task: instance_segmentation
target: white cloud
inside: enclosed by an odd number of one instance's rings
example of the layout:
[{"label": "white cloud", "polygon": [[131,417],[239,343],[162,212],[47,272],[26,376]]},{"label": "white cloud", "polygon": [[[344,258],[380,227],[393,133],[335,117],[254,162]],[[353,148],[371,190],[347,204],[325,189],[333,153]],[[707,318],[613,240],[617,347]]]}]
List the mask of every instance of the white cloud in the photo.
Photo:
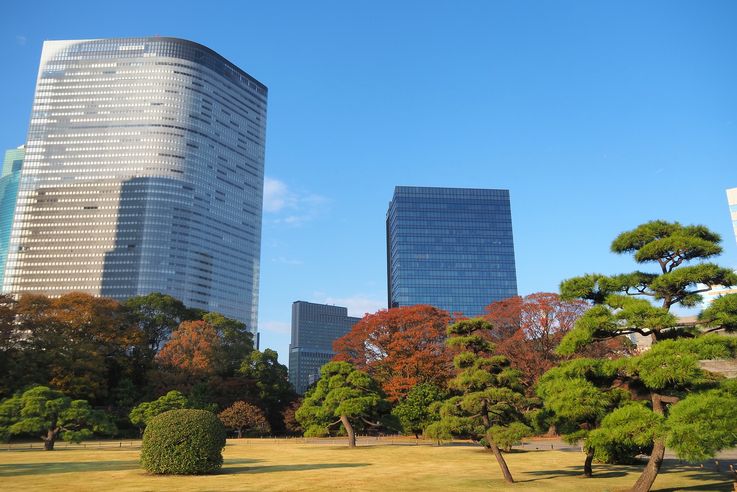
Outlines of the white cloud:
[{"label": "white cloud", "polygon": [[259,330],[282,334],[291,334],[291,324],[287,322],[279,321],[266,321],[259,324]]},{"label": "white cloud", "polygon": [[271,221],[272,223],[296,226],[300,225],[319,216],[329,203],[328,199],[318,194],[294,191],[284,182],[275,178],[265,177],[264,184],[264,203],[263,208],[266,213],[276,215]]},{"label": "white cloud", "polygon": [[383,300],[360,294],[347,297],[336,297],[328,296],[323,293],[314,293],[315,297],[320,300],[316,301],[325,304],[335,305],[347,308],[349,316],[362,317],[368,313],[374,313],[379,310],[386,308],[386,300]]},{"label": "white cloud", "polygon": [[16,38],[16,43],[20,46],[25,46],[27,43],[27,37],[22,35],[16,35],[15,40]]},{"label": "white cloud", "polygon": [[289,258],[281,256],[280,257],[272,258],[272,262],[288,265],[294,266],[303,265],[303,261],[298,259]]},{"label": "white cloud", "polygon": [[293,206],[296,199],[290,192],[286,184],[279,180],[267,177],[264,178],[264,202],[263,207],[265,212],[269,212],[271,213],[278,212],[288,206]]}]

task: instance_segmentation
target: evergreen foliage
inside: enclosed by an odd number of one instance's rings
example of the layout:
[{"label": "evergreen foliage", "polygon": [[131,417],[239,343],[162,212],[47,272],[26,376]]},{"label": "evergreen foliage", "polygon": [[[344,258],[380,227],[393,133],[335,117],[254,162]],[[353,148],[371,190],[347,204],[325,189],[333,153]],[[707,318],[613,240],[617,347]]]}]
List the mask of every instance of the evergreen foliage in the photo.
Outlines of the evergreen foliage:
[{"label": "evergreen foliage", "polygon": [[358,370],[346,362],[331,362],[321,367],[321,378],[305,397],[302,405],[296,413],[296,418],[305,430],[305,436],[319,437],[329,435],[332,427],[340,423],[349,437],[349,447],[355,447],[355,430],[366,426],[379,427],[386,424],[385,418],[389,412],[389,405],[376,381],[366,373]]},{"label": "evergreen foliage", "polygon": [[460,352],[453,358],[457,373],[455,378],[450,381],[449,388],[455,394],[440,407],[440,420],[428,426],[425,432],[431,437],[441,440],[454,436],[470,438],[482,444],[493,452],[502,470],[505,480],[514,482],[500,449],[508,450],[523,437],[530,434],[531,430],[525,423],[524,414],[529,405],[521,383],[519,370],[511,369],[508,358],[494,353],[494,345],[486,337],[493,326],[481,317],[457,322],[449,327],[447,344]]},{"label": "evergreen foliage", "polygon": [[[610,460],[618,453],[628,454],[637,449],[652,449],[648,463],[632,490],[639,492],[650,490],[663,460],[666,442],[684,459],[703,459],[737,443],[732,409],[737,407],[737,396],[722,376],[702,370],[700,360],[737,357],[737,339],[712,333],[717,331],[732,332],[737,330],[737,294],[723,296],[701,313],[696,323],[683,322],[669,311],[675,306],[692,307],[703,301],[701,294],[717,286],[737,285],[737,273],[705,260],[720,254],[719,236],[702,226],[684,226],[676,222],[653,221],[621,234],[612,242],[612,252],[632,254],[637,263],[655,263],[657,272],[636,272],[611,276],[590,274],[561,282],[561,293],[564,298],[588,300],[593,306],[575,323],[575,328],[564,337],[558,348],[559,353],[569,355],[592,343],[624,335],[649,338],[653,347],[634,356],[603,362],[574,363],[598,369],[575,373],[565,364],[546,375],[538,390],[546,405],[571,426],[579,426],[586,445]],[[626,398],[616,398],[609,402],[599,393],[616,391],[628,391],[630,399],[647,403],[626,403]],[[571,403],[563,404],[556,388],[564,391]],[[578,406],[588,416],[567,411]]]},{"label": "evergreen foliage", "polygon": [[86,400],[73,400],[62,393],[42,386],[36,386],[20,394],[0,402],[0,438],[6,439],[11,435],[29,434],[36,435],[41,434],[45,449],[49,451],[54,449],[54,444],[59,436],[65,441],[77,443],[89,438],[95,433],[111,435],[115,433],[116,429],[104,412],[93,410]]},{"label": "evergreen foliage", "polygon": [[432,423],[439,420],[438,408],[440,403],[447,398],[447,393],[442,389],[430,383],[420,383],[412,388],[404,399],[403,399],[393,408],[392,413],[399,421],[404,432],[408,434],[413,434],[417,437]]},{"label": "evergreen foliage", "polygon": [[179,409],[165,412],[152,418],[149,422],[144,433],[141,454],[141,466],[147,471],[157,474],[179,474],[186,475],[211,473],[220,469],[223,462],[222,451],[226,442],[226,431],[222,422],[212,413],[204,410],[190,409]]},{"label": "evergreen foliage", "polygon": [[143,402],[132,409],[129,415],[130,420],[132,424],[138,426],[142,430],[152,418],[160,414],[170,410],[186,408],[191,408],[192,406],[186,396],[175,390],[173,390],[155,400],[148,402]]}]

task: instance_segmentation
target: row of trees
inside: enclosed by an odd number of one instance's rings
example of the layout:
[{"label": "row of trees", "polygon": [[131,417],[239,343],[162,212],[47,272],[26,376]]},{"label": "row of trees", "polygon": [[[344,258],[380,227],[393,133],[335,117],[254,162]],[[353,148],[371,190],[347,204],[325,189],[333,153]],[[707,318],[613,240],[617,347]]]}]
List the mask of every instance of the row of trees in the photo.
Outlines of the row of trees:
[{"label": "row of trees", "polygon": [[238,400],[255,405],[264,412],[269,428],[277,432],[285,431],[282,413],[296,397],[288,381],[287,368],[278,363],[276,352],[268,349],[261,352],[254,349],[252,335],[244,324],[216,313],[189,309],[171,296],[156,293],[132,298],[123,303],[80,293],[70,293],[54,299],[40,295],[23,295],[17,301],[9,296],[0,296],[0,401],[21,395],[26,389],[36,386],[52,388],[71,401],[83,401],[91,408],[105,411],[121,432],[135,432],[140,425],[130,419],[131,410],[140,403],[153,401],[173,390],[187,396],[188,408],[225,409]]},{"label": "row of trees", "polygon": [[[322,377],[308,393],[296,416],[308,435],[324,435],[341,428],[355,446],[355,431],[401,424],[407,433],[423,433],[436,439],[470,438],[492,451],[507,481],[514,481],[502,453],[521,438],[549,426],[559,430],[570,442],[582,442],[587,453],[583,468],[585,476],[592,477],[592,460],[627,461],[642,453],[651,455],[633,490],[645,491],[651,488],[662,463],[666,445],[686,460],[704,460],[722,449],[737,445],[737,382],[703,369],[701,360],[737,358],[737,338],[721,334],[737,331],[737,295],[727,295],[714,300],[695,323],[683,323],[669,311],[675,306],[694,307],[701,302],[701,293],[716,287],[737,285],[737,274],[705,260],[720,254],[719,236],[704,227],[654,221],[619,235],[612,244],[612,252],[632,254],[636,262],[657,264],[657,272],[636,272],[613,276],[590,274],[562,282],[561,297],[543,293],[491,305],[485,318],[459,319],[446,330],[449,314],[428,306],[394,309],[366,316],[350,333],[335,343],[337,361],[323,367]],[[651,339],[651,349],[637,352],[627,338],[633,335]]]},{"label": "row of trees", "polygon": [[[704,227],[655,221],[619,235],[612,244],[613,252],[632,254],[637,263],[655,263],[657,271],[614,275],[590,274],[562,282],[560,294],[537,294],[490,305],[484,318],[452,320],[448,313],[429,306],[402,307],[365,316],[349,334],[335,342],[336,360],[323,367],[322,376],[299,406],[274,351],[255,352],[246,326],[217,314],[188,310],[175,300],[157,293],[123,303],[72,293],[53,300],[39,295],[0,299],[0,396],[8,396],[0,405],[0,433],[37,432],[31,423],[39,408],[58,409],[45,428],[45,442],[64,432],[73,440],[108,429],[98,410],[139,427],[164,407],[222,410],[221,419],[238,432],[304,428],[306,435],[326,435],[341,428],[355,446],[355,433],[389,428],[443,440],[455,437],[470,438],[493,452],[507,481],[513,480],[502,453],[525,435],[555,428],[571,441],[582,441],[587,452],[584,473],[591,477],[593,460],[623,461],[645,452],[651,456],[633,491],[650,490],[668,445],[685,459],[700,460],[737,443],[734,424],[737,413],[737,384],[702,368],[701,360],[737,358],[737,339],[717,333],[737,331],[737,294],[717,298],[695,323],[683,323],[670,312],[675,306],[694,307],[701,301],[701,293],[717,286],[737,285],[737,274],[705,260],[720,254],[719,236]],[[639,353],[627,338],[633,335],[649,338],[653,348]]]}]

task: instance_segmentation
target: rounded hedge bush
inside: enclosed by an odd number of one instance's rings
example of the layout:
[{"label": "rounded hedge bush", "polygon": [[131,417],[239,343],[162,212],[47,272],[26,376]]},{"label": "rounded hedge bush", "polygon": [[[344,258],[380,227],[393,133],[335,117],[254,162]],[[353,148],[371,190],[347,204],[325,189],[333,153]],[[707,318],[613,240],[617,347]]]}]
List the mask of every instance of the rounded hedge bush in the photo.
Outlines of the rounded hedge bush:
[{"label": "rounded hedge bush", "polygon": [[148,423],[144,433],[141,454],[141,464],[144,469],[154,474],[203,474],[213,472],[221,468],[223,462],[222,451],[226,442],[226,430],[220,420],[213,413],[204,410],[188,409],[177,409],[165,412],[151,419]]}]

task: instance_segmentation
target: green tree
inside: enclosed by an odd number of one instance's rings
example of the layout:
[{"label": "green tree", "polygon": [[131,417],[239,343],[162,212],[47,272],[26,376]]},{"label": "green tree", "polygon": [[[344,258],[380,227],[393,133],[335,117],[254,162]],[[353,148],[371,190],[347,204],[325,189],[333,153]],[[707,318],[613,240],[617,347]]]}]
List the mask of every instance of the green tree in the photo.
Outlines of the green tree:
[{"label": "green tree", "polygon": [[256,394],[253,399],[259,403],[266,413],[272,429],[280,429],[283,424],[281,412],[296,396],[288,378],[288,368],[278,362],[278,355],[276,351],[266,348],[263,352],[255,350],[243,361],[239,371],[241,375],[254,381]]},{"label": "green tree", "polygon": [[86,400],[73,400],[61,392],[41,386],[36,386],[19,395],[7,399],[0,403],[0,436],[6,437],[19,434],[41,434],[45,450],[50,451],[54,449],[54,444],[59,437],[70,442],[79,442],[90,437],[95,433],[106,434],[113,434],[117,431],[104,412],[93,410]]},{"label": "green tree", "polygon": [[405,433],[410,434],[414,434],[417,439],[428,425],[439,420],[439,415],[435,408],[439,402],[444,401],[447,397],[447,393],[442,389],[437,386],[430,383],[420,383],[415,386],[408,392],[407,396],[398,403],[391,412],[399,421]]},{"label": "green tree", "polygon": [[149,353],[147,358],[152,359],[172,333],[182,321],[191,320],[191,315],[183,303],[172,296],[160,293],[152,293],[147,295],[131,297],[125,301],[124,305],[129,310],[131,318],[144,335]]},{"label": "green tree", "polygon": [[389,413],[389,405],[376,381],[366,373],[356,369],[348,362],[331,362],[321,367],[321,377],[313,388],[306,395],[302,405],[296,413],[296,418],[305,430],[305,436],[324,436],[329,434],[332,427],[340,423],[347,434],[349,447],[356,447],[355,427],[367,425],[374,427],[380,427],[382,417]]},{"label": "green tree", "polygon": [[218,356],[218,373],[225,377],[233,376],[239,369],[243,361],[247,359],[254,350],[253,335],[247,328],[246,324],[241,322],[224,316],[215,312],[210,312],[203,315],[201,319],[214,327],[221,341]]},{"label": "green tree", "polygon": [[[678,436],[686,422],[692,429],[703,425],[706,430],[693,442],[694,450],[687,453],[682,445],[675,448],[681,457],[709,456],[726,445],[737,445],[737,435],[718,440],[708,439],[727,426],[724,413],[698,414],[688,410],[704,405],[710,408],[717,402],[737,404],[734,395],[722,389],[721,378],[700,368],[699,360],[736,357],[737,339],[710,334],[717,330],[734,331],[737,327],[737,302],[734,295],[725,296],[701,314],[696,324],[682,322],[669,311],[675,306],[695,307],[702,301],[701,293],[720,285],[729,286],[737,284],[737,276],[733,271],[705,261],[721,253],[720,236],[703,226],[684,226],[676,222],[652,221],[620,234],[612,243],[612,251],[619,254],[632,254],[637,263],[655,265],[655,272],[636,271],[632,273],[610,276],[591,274],[567,280],[560,285],[563,298],[588,300],[593,305],[576,323],[574,329],[564,337],[558,349],[561,354],[568,355],[594,342],[624,335],[637,335],[652,342],[652,348],[637,355],[609,361],[614,374],[608,387],[629,388],[634,399],[644,399],[648,405],[627,405],[614,409],[588,437],[592,445],[626,444],[631,445],[652,444],[653,450],[643,472],[632,489],[637,492],[650,490],[662,463],[666,444]],[[700,394],[706,391],[716,391],[708,398]]]},{"label": "green tree", "polygon": [[150,419],[164,412],[175,409],[190,408],[194,407],[190,403],[186,396],[178,391],[172,390],[155,400],[148,402],[142,402],[131,410],[129,417],[132,424],[136,426],[142,431]]},{"label": "green tree", "polygon": [[[536,390],[543,402],[545,408],[555,416],[557,428],[567,442],[572,443],[583,441],[586,452],[584,467],[584,476],[592,477],[592,463],[597,449],[589,440],[590,432],[599,427],[603,418],[622,403],[629,400],[630,394],[622,389],[609,387],[616,372],[605,360],[582,358],[565,362],[545,373],[539,380]],[[620,456],[612,456],[612,447],[599,447],[599,459],[606,462],[617,461]],[[640,447],[623,449],[629,457],[633,457],[641,451]]]},{"label": "green tree", "polygon": [[448,328],[448,345],[460,350],[454,359],[457,376],[449,383],[449,388],[456,393],[440,407],[440,421],[432,424],[426,430],[427,434],[437,439],[443,439],[453,436],[469,437],[492,451],[502,471],[505,480],[510,483],[514,481],[501,450],[508,450],[523,437],[532,432],[524,422],[524,413],[529,403],[520,380],[520,371],[511,368],[509,361],[505,356],[494,354],[494,346],[486,337],[492,325],[481,317],[457,322]]},{"label": "green tree", "polygon": [[236,401],[235,403],[218,414],[218,418],[222,421],[226,428],[236,430],[238,439],[242,437],[244,433],[251,431],[262,435],[270,432],[270,427],[262,410],[255,405],[242,401]]}]

